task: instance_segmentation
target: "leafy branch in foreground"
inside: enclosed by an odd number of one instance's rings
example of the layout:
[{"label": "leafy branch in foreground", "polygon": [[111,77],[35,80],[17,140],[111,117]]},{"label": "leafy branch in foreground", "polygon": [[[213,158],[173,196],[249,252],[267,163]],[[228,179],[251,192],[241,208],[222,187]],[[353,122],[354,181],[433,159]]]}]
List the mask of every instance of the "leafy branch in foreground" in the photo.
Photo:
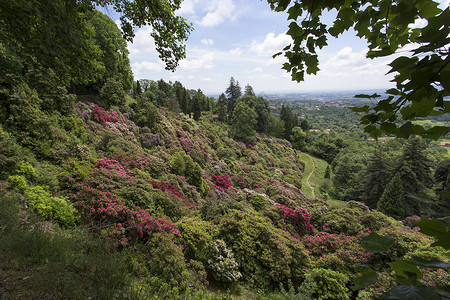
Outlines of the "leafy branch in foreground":
[{"label": "leafy branch in foreground", "polygon": [[[436,140],[448,132],[449,126],[436,126],[427,130],[412,121],[425,117],[442,115],[450,112],[450,102],[444,98],[450,95],[450,59],[449,55],[450,29],[450,12],[448,7],[443,10],[438,8],[438,3],[429,0],[397,1],[386,0],[378,1],[371,0],[359,1],[316,1],[266,0],[276,12],[286,11],[291,22],[287,33],[294,41],[280,52],[276,53],[274,57],[284,54],[288,61],[281,67],[291,73],[292,79],[299,82],[304,80],[305,71],[309,74],[316,74],[319,70],[316,49],[320,49],[327,45],[327,34],[336,37],[350,29],[354,29],[358,37],[366,39],[369,44],[368,58],[388,56],[396,53],[402,46],[411,45],[415,47],[411,52],[412,55],[398,57],[389,64],[391,68],[390,73],[396,73],[394,80],[396,87],[386,91],[387,98],[379,101],[372,107],[354,108],[355,111],[364,113],[360,123],[365,125],[365,131],[375,138],[383,134],[407,138],[412,134]],[[337,15],[332,25],[326,25],[321,19],[324,10],[337,10]],[[421,19],[425,19],[428,23],[424,28],[413,28],[412,24]],[[360,97],[373,98],[380,95],[357,95]]]}]

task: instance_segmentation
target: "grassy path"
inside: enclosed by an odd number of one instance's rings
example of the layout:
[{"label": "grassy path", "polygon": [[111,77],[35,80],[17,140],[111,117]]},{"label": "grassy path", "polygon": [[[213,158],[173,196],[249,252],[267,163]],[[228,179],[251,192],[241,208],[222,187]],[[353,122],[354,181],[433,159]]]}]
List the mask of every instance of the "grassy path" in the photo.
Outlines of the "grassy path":
[{"label": "grassy path", "polygon": [[[316,196],[321,196],[322,192],[319,186],[322,184],[328,163],[325,161],[305,153],[299,154],[299,159],[305,163],[305,167],[303,172],[302,185],[302,190],[306,197],[313,200]],[[330,204],[337,205],[341,205],[345,203],[345,202],[339,200],[333,199],[329,194],[327,200]]]},{"label": "grassy path", "polygon": [[305,153],[301,153],[299,156],[301,161],[302,160],[305,164],[305,168],[303,173],[302,184],[303,182],[302,190],[306,197],[312,199],[316,198],[315,197],[315,183],[311,184],[311,182],[310,181],[315,169],[315,165],[314,160],[311,156]]}]

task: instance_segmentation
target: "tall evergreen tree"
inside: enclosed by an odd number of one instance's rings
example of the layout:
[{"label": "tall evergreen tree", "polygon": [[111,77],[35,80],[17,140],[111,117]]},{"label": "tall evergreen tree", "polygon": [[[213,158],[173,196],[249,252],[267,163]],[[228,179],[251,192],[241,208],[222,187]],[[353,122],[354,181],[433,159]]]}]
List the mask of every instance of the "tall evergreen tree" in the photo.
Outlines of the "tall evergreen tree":
[{"label": "tall evergreen tree", "polygon": [[406,210],[407,215],[419,214],[424,207],[424,204],[418,201],[414,196],[426,196],[428,195],[433,184],[432,169],[431,170],[432,163],[425,152],[426,147],[424,139],[414,138],[409,140],[407,144],[404,146],[403,151],[398,164],[396,170],[400,175],[404,189],[408,194],[405,196]]},{"label": "tall evergreen tree", "polygon": [[227,110],[229,118],[231,119],[236,103],[237,99],[238,99],[242,96],[240,85],[239,87],[239,82],[237,81],[232,77],[231,77],[229,85],[225,92],[227,96],[228,103],[227,106]]},{"label": "tall evergreen tree", "polygon": [[292,129],[297,126],[298,126],[298,119],[292,112],[288,105],[283,104],[280,112],[280,116],[281,120],[283,120],[284,124],[284,128],[283,137],[289,141],[292,133]]},{"label": "tall evergreen tree", "polygon": [[192,101],[193,102],[192,105],[193,116],[194,120],[199,120],[199,119],[201,115],[201,97],[202,93],[200,89],[194,94]]},{"label": "tall evergreen tree", "polygon": [[219,121],[227,121],[227,99],[224,93],[222,93],[219,97],[217,102],[216,109],[218,116]]},{"label": "tall evergreen tree", "polygon": [[252,87],[248,84],[245,87],[244,91],[244,95],[255,96],[256,96],[254,91]]},{"label": "tall evergreen tree", "polygon": [[434,177],[436,186],[435,185],[435,190],[438,194],[437,209],[436,209],[439,213],[439,215],[443,215],[444,212],[450,211],[450,200],[448,195],[450,192],[450,159],[448,159],[443,162],[439,164],[435,171]]},{"label": "tall evergreen tree", "polygon": [[372,208],[376,207],[376,205],[391,178],[391,170],[388,161],[384,155],[382,151],[376,150],[372,155],[368,164],[367,168],[364,173],[363,178],[362,188],[364,192],[364,196],[363,200],[368,206]]},{"label": "tall evergreen tree", "polygon": [[397,219],[401,219],[405,216],[404,201],[405,195],[399,173],[396,174],[386,187],[382,195],[377,204],[377,210]]}]

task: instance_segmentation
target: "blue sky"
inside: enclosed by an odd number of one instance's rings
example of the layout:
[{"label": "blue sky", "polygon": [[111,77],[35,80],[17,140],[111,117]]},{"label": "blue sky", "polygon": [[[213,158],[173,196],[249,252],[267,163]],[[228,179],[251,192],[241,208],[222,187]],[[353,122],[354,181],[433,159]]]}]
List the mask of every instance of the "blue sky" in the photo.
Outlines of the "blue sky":
[{"label": "blue sky", "polygon": [[[138,28],[132,44],[128,44],[132,69],[135,79],[146,79],[172,81],[179,81],[189,89],[200,89],[207,94],[217,94],[225,91],[231,76],[238,80],[242,88],[247,84],[251,85],[257,93],[323,91],[389,88],[393,85],[389,82],[393,75],[385,76],[389,69],[388,64],[393,58],[366,59],[367,43],[355,36],[354,32],[347,32],[337,39],[328,40],[328,46],[319,51],[319,64],[320,70],[317,75],[307,76],[305,81],[301,83],[291,82],[290,75],[280,68],[285,60],[281,57],[272,60],[272,55],[290,43],[290,39],[285,34],[289,24],[286,20],[287,14],[272,12],[266,0],[184,0],[180,9],[176,12],[193,24],[194,28],[186,44],[187,58],[182,61],[175,72],[164,70],[164,63],[160,61],[150,34],[151,28]],[[449,0],[441,0],[441,6],[448,6]],[[116,16],[109,11],[108,15],[116,21]],[[331,19],[333,12],[324,17]]]}]

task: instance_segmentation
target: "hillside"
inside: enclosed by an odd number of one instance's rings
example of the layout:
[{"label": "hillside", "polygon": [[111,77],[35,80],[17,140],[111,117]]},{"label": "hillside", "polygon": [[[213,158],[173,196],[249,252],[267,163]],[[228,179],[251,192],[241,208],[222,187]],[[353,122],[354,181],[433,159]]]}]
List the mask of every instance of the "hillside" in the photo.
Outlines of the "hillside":
[{"label": "hillside", "polygon": [[[73,111],[64,116],[42,114],[40,118],[53,118],[54,122],[47,122],[48,136],[42,127],[34,128],[34,134],[43,138],[31,140],[20,135],[20,131],[0,129],[2,174],[0,250],[3,258],[0,264],[0,290],[5,299],[50,298],[85,299],[89,297],[108,299],[182,298],[221,299],[228,297],[282,299],[298,292],[313,299],[319,290],[342,299],[379,297],[396,283],[385,263],[414,253],[420,257],[445,259],[443,249],[430,251],[431,238],[361,204],[350,202],[343,206],[335,207],[322,200],[306,198],[302,190],[302,176],[305,167],[298,152],[288,141],[257,133],[254,144],[237,142],[228,136],[228,124],[213,120],[211,112],[203,112],[199,120],[195,121],[186,115],[150,105],[143,115],[138,102],[106,108],[92,102],[75,102]],[[388,253],[372,253],[362,247],[362,238],[371,232],[391,235],[396,241]],[[369,264],[379,275],[380,280],[372,287],[356,291],[349,289],[361,263]],[[427,269],[422,280],[430,285],[438,285],[448,279],[448,271]],[[317,280],[325,280],[324,286],[316,285]]]}]

